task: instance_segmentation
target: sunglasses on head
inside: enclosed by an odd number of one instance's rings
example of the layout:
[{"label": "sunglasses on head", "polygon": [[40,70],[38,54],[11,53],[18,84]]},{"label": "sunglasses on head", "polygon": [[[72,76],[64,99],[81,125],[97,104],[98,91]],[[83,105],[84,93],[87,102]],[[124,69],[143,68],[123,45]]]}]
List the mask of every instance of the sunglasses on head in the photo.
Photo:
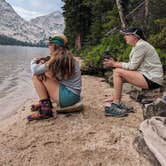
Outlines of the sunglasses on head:
[{"label": "sunglasses on head", "polygon": [[49,38],[49,42],[50,41],[54,38],[50,36]]}]

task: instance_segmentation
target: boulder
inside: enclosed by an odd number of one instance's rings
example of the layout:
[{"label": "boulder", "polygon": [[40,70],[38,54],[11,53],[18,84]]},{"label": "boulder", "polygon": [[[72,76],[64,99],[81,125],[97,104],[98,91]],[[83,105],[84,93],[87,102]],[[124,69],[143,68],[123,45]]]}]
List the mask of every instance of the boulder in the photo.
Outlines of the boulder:
[{"label": "boulder", "polygon": [[77,103],[71,106],[64,107],[60,107],[59,104],[56,109],[57,113],[69,113],[78,112],[82,110],[83,110],[83,103],[81,99],[80,102]]},{"label": "boulder", "polygon": [[142,134],[139,130],[133,143],[133,145],[134,147],[139,154],[144,157],[150,162],[152,166],[161,166],[160,164],[154,155],[149,149],[144,140],[144,139]]}]

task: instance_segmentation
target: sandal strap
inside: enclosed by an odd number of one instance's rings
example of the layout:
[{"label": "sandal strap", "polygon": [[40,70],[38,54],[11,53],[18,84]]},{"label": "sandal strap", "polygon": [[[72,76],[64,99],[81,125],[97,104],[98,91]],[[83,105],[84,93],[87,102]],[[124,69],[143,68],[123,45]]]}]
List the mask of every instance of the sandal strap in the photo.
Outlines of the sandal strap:
[{"label": "sandal strap", "polygon": [[34,116],[33,114],[28,116],[28,118],[27,116],[28,121],[38,120],[47,119],[53,117],[53,115],[43,115],[39,113],[37,114],[39,115]]}]

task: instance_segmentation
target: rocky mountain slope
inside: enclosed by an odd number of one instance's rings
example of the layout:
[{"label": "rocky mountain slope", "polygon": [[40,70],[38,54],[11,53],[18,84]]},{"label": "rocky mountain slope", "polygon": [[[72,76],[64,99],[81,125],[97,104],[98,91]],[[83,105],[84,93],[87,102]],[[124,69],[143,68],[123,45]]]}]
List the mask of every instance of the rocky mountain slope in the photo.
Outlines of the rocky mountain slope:
[{"label": "rocky mountain slope", "polygon": [[38,26],[43,29],[45,30],[46,36],[48,36],[53,33],[58,32],[63,32],[64,28],[64,18],[61,13],[57,12],[54,12],[47,15],[43,16],[41,16],[36,18],[31,20],[31,22],[30,20],[31,24]]},{"label": "rocky mountain slope", "polygon": [[62,32],[64,28],[64,21],[63,16],[59,13],[55,12],[50,14],[46,16],[39,17],[29,22],[20,17],[14,10],[11,5],[4,0],[0,0],[0,36],[4,35],[5,36],[16,39],[20,41],[36,44],[37,43],[40,41],[43,41],[49,35],[55,31],[57,31]]}]

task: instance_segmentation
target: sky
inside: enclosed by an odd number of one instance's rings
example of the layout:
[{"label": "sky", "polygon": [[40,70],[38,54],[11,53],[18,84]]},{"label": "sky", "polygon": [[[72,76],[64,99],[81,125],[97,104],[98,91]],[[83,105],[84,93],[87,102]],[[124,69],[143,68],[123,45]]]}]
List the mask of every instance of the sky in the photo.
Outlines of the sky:
[{"label": "sky", "polygon": [[63,6],[63,2],[60,0],[6,0],[14,9],[21,17],[28,21],[29,20],[31,19],[39,16],[48,14],[55,11],[58,11],[62,12],[62,11],[61,7]]}]

